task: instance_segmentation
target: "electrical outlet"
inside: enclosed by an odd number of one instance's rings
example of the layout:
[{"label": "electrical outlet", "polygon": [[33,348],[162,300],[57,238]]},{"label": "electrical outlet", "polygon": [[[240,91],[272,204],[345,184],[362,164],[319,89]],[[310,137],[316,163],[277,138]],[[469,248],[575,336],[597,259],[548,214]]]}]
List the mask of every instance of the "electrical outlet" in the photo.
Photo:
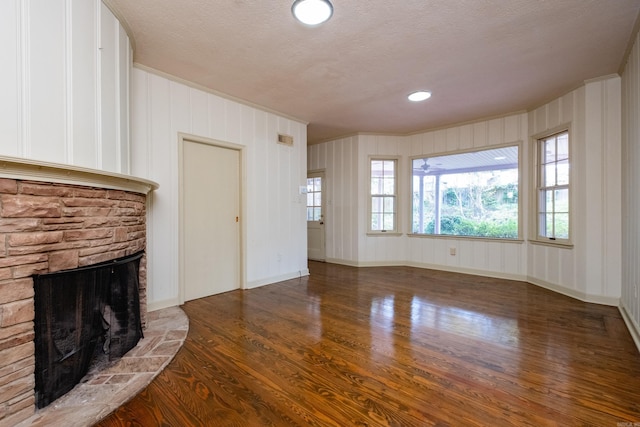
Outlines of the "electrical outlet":
[{"label": "electrical outlet", "polygon": [[455,256],[456,254],[456,249],[455,247],[451,247],[450,250],[450,254],[451,256]]}]

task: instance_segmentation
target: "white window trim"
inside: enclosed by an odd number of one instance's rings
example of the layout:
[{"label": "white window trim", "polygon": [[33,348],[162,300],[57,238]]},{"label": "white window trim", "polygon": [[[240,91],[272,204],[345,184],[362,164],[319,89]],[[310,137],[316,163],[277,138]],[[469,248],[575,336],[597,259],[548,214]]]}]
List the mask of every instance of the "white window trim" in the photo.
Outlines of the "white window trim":
[{"label": "white window trim", "polygon": [[[401,236],[400,225],[401,198],[399,191],[399,183],[401,168],[401,156],[372,155],[368,156],[367,175],[367,230],[366,234],[369,236]],[[371,161],[394,161],[395,163],[394,193],[395,201],[395,205],[394,230],[371,230],[372,208],[371,177],[372,179]]]},{"label": "white window trim", "polygon": [[[573,134],[571,124],[564,124],[531,136],[531,184],[530,207],[529,212],[531,217],[530,224],[530,233],[529,241],[533,244],[564,248],[573,248],[574,210],[575,203],[574,190],[574,161],[575,163]],[[540,210],[539,205],[539,200],[540,152],[540,145],[539,141],[567,131],[569,142],[569,239],[554,238],[554,239],[539,235],[539,221],[538,214]]]}]

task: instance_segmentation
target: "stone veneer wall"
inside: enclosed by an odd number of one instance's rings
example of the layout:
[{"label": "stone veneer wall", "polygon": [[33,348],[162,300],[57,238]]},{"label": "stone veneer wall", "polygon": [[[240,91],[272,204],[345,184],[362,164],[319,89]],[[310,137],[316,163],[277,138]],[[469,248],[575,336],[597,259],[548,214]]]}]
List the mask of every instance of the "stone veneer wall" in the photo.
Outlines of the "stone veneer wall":
[{"label": "stone veneer wall", "polygon": [[[0,178],[0,426],[11,426],[35,413],[34,378],[35,357],[34,352],[34,290],[31,275],[76,268],[130,255],[146,248],[146,199],[144,194],[126,191]],[[142,257],[140,268],[140,296],[143,327],[146,321],[146,258]]]}]

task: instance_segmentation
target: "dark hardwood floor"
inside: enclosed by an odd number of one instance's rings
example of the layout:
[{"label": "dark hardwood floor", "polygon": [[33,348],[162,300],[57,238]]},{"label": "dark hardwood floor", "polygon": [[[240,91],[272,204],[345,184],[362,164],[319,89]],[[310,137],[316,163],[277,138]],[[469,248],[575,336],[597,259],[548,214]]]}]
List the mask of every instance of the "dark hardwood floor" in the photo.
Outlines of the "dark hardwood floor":
[{"label": "dark hardwood floor", "polygon": [[632,426],[640,421],[640,356],[617,308],[584,303],[525,283],[405,267],[357,268],[310,262],[311,276],[246,291],[235,291],[186,303],[183,308],[191,320],[188,338],[173,362],[138,396],[97,425],[101,426],[432,426]]}]

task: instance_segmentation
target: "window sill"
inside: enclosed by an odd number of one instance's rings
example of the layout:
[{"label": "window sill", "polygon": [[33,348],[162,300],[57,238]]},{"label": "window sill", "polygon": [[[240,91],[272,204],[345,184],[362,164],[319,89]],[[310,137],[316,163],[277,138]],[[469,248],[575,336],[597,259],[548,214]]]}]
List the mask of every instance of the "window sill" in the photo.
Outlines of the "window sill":
[{"label": "window sill", "polygon": [[426,234],[410,233],[406,235],[409,237],[422,238],[429,238],[455,240],[471,240],[487,242],[515,243],[525,243],[524,239],[516,238],[499,238],[487,237],[465,236],[454,235],[436,234]]},{"label": "window sill", "polygon": [[374,232],[370,231],[366,233],[366,235],[371,237],[386,236],[402,236],[403,234],[404,233],[396,232],[390,232],[392,231],[386,232]]},{"label": "window sill", "polygon": [[532,244],[544,246],[556,247],[564,249],[573,249],[574,246],[573,243],[562,241],[562,242],[550,240],[531,239],[528,241]]}]

